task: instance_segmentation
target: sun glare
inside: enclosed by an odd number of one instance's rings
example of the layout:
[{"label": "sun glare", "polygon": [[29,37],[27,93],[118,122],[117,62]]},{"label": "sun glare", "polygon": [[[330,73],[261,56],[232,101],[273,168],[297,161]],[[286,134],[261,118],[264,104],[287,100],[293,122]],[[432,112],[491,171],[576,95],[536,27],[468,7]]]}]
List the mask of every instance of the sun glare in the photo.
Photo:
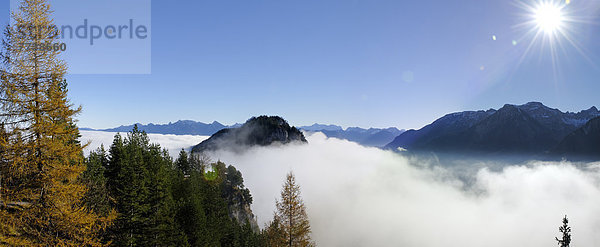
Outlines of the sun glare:
[{"label": "sun glare", "polygon": [[538,27],[543,31],[550,34],[560,29],[564,19],[560,6],[557,6],[550,3],[544,3],[539,5],[535,11],[535,20]]},{"label": "sun glare", "polygon": [[549,54],[554,68],[555,74],[560,66],[559,60],[565,56],[572,49],[576,50],[579,54],[583,55],[588,61],[592,61],[582,47],[578,40],[579,33],[581,24],[594,23],[592,17],[585,15],[581,15],[587,11],[581,6],[573,5],[571,0],[514,0],[515,6],[523,10],[522,16],[522,21],[514,26],[517,30],[522,31],[522,36],[513,42],[514,46],[523,43],[525,49],[522,54],[519,64],[536,48],[540,49],[540,55]]}]

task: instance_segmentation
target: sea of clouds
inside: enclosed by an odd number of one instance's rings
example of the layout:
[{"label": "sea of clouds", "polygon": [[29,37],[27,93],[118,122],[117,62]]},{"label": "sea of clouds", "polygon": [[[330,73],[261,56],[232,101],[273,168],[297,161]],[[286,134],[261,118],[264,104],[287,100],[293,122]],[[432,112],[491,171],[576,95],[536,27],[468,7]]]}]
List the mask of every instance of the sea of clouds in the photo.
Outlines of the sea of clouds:
[{"label": "sea of clouds", "polygon": [[[189,152],[190,148],[208,138],[208,136],[191,135],[147,134],[151,142],[160,144],[164,148],[168,149],[170,156],[174,158],[177,158],[180,151],[182,148]],[[92,131],[80,130],[81,137],[79,140],[84,144],[88,143],[90,144],[84,150],[85,156],[92,150],[97,150],[102,144],[107,151],[115,138],[116,132]],[[124,138],[127,136],[127,133],[118,133]]]},{"label": "sea of clouds", "polygon": [[[473,164],[474,169],[465,169],[449,166],[431,159],[421,159],[375,148],[364,147],[352,142],[326,137],[320,132],[306,136],[310,144],[296,144],[251,148],[244,152],[219,151],[211,154],[212,158],[233,165],[241,171],[246,185],[251,191],[254,201],[252,208],[261,226],[271,219],[286,173],[293,170],[300,186],[312,227],[313,238],[319,246],[546,246],[556,246],[555,238],[561,236],[558,230],[562,217],[567,213],[573,230],[573,246],[600,246],[600,163],[582,163],[533,161],[515,164],[504,164],[504,168],[498,169],[498,161],[478,161]],[[169,148],[174,147],[178,149],[196,144],[204,137],[172,136],[163,139],[150,136],[151,140]],[[494,169],[487,168],[488,162]]]},{"label": "sea of clouds", "polygon": [[[250,189],[254,199],[253,209],[261,225],[272,218],[275,200],[279,195],[286,173],[291,170],[296,174],[310,218],[314,238],[319,246],[556,246],[555,236],[561,237],[558,228],[564,215],[568,214],[573,231],[573,246],[600,246],[600,163],[580,164],[575,165],[568,162],[545,162],[533,161],[521,164],[506,164],[505,168],[495,172],[485,167],[485,161],[478,162],[475,172],[461,173],[462,179],[458,178],[453,170],[431,161],[405,157],[399,154],[374,148],[367,148],[351,142],[326,137],[320,133],[306,136],[310,144],[252,148],[243,153],[223,152],[214,153],[213,158],[232,164],[242,171],[246,186]],[[498,161],[489,161],[497,168]],[[464,180],[471,181],[467,187]]]}]

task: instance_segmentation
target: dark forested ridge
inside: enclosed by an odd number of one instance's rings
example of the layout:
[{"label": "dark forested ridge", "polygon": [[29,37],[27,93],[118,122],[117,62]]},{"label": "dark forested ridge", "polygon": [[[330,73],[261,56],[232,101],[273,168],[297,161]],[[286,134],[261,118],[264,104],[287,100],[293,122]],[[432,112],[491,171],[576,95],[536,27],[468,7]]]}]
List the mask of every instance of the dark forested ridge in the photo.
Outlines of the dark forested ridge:
[{"label": "dark forested ridge", "polygon": [[279,143],[284,144],[292,142],[298,142],[305,143],[307,142],[302,132],[296,128],[288,124],[283,118],[276,116],[260,116],[251,118],[238,128],[232,128],[224,129],[214,134],[208,139],[193,147],[191,152],[199,152],[223,149],[241,150],[247,147],[256,145],[263,146]]},{"label": "dark forested ridge", "polygon": [[[260,231],[257,221],[250,207],[253,201],[250,191],[245,187],[242,173],[232,166],[219,161],[213,162],[203,154],[189,154],[182,149],[175,161],[159,145],[150,143],[147,134],[135,127],[124,137],[117,133],[108,151],[103,147],[91,152],[85,161],[87,168],[82,175],[82,182],[89,188],[82,201],[85,206],[106,218],[114,219],[100,235],[104,243],[116,246],[279,246],[287,246],[287,242],[281,240],[282,235],[273,233],[288,229],[286,225],[267,225],[265,230]],[[311,244],[308,227],[306,232],[294,238]],[[308,221],[303,204],[299,202],[302,206],[303,228],[308,226]],[[299,186],[295,189],[295,193],[299,193]]]},{"label": "dark forested ridge", "polygon": [[103,234],[103,240],[117,246],[263,246],[260,232],[250,206],[252,202],[250,191],[244,186],[242,174],[232,166],[228,166],[221,162],[211,163],[205,157],[189,155],[183,149],[175,162],[160,145],[150,143],[147,134],[135,128],[123,138],[117,133],[108,151],[102,147],[98,150],[90,153],[86,160],[87,169],[84,173],[83,178],[89,189],[83,202],[95,211],[104,215],[117,214],[113,223]]}]

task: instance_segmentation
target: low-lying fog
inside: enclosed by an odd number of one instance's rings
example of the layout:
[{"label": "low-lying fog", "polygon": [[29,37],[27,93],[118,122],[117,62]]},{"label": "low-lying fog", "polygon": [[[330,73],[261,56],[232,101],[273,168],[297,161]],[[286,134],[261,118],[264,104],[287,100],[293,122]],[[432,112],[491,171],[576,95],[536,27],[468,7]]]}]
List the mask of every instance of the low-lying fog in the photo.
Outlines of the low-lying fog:
[{"label": "low-lying fog", "polygon": [[[499,161],[483,161],[473,162],[474,169],[465,169],[464,165],[442,166],[434,159],[407,158],[399,154],[374,148],[367,148],[351,142],[325,137],[321,132],[307,136],[309,145],[290,145],[252,148],[242,154],[222,151],[212,154],[213,159],[218,159],[234,166],[242,171],[245,184],[251,191],[254,200],[253,209],[261,226],[272,218],[275,201],[279,194],[286,172],[293,170],[300,185],[313,230],[313,239],[320,246],[556,246],[555,236],[560,237],[558,230],[562,217],[567,213],[572,229],[572,246],[600,246],[600,162],[584,164],[579,163],[534,161],[517,164],[506,164],[505,169],[497,169]],[[191,137],[185,137],[180,141],[172,141],[164,147],[181,146]],[[150,136],[151,140],[163,144],[159,138]],[[200,141],[194,140],[186,146],[194,145]],[[493,165],[494,169],[485,168],[489,164]]]}]

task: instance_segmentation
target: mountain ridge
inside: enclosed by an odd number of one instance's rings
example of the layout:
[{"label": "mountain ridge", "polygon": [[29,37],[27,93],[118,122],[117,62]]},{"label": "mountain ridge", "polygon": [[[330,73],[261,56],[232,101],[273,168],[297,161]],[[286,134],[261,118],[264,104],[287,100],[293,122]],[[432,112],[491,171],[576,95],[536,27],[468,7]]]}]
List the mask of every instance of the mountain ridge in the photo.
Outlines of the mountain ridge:
[{"label": "mountain ridge", "polygon": [[530,102],[522,105],[506,104],[498,110],[491,109],[486,111],[470,111],[451,113],[444,116],[418,130],[410,130],[400,135],[383,148],[390,149],[400,149],[428,151],[474,152],[503,154],[512,153],[537,154],[547,153],[556,146],[568,135],[584,125],[593,118],[600,116],[600,111],[594,106],[576,113],[570,112],[563,112],[557,109],[548,107],[539,102]]},{"label": "mountain ridge", "polygon": [[224,128],[229,128],[241,125],[240,124],[236,124],[228,126],[224,125],[217,121],[213,121],[212,123],[205,123],[192,120],[178,120],[178,121],[165,124],[158,124],[150,123],[145,125],[140,123],[136,123],[131,125],[122,125],[118,127],[105,129],[79,128],[83,130],[90,130],[112,132],[128,132],[132,130],[135,124],[137,125],[139,130],[144,131],[147,133],[164,134],[187,135],[207,135],[209,136]]},{"label": "mountain ridge", "polygon": [[404,130],[400,130],[394,127],[382,128],[372,128],[366,129],[358,127],[348,127],[345,129],[340,126],[331,124],[327,125],[317,123],[310,126],[301,126],[298,128],[308,132],[320,132],[331,138],[337,138],[355,142],[364,146],[379,147],[383,147],[397,136],[404,132]]},{"label": "mountain ridge", "polygon": [[600,158],[600,117],[596,117],[587,122],[585,125],[574,131],[562,140],[557,147],[552,150],[552,153],[571,158]]}]

